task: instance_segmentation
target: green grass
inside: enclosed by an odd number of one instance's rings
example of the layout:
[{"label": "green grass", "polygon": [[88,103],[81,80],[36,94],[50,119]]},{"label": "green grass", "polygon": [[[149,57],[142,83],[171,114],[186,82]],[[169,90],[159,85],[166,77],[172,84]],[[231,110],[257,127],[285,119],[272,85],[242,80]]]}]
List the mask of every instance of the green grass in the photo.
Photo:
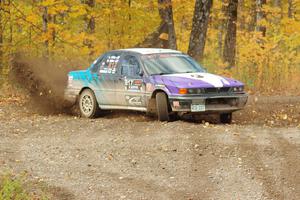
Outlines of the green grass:
[{"label": "green grass", "polygon": [[29,194],[26,192],[20,180],[15,177],[13,177],[10,175],[5,175],[4,177],[0,178],[1,182],[0,183],[0,200],[29,200],[30,198]]},{"label": "green grass", "polygon": [[35,199],[44,200],[49,199],[42,195],[32,194],[34,193],[28,191],[32,190],[37,188],[31,188],[31,184],[26,184],[24,177],[20,176],[14,176],[10,174],[6,174],[8,175],[0,176],[0,200],[30,200]]}]

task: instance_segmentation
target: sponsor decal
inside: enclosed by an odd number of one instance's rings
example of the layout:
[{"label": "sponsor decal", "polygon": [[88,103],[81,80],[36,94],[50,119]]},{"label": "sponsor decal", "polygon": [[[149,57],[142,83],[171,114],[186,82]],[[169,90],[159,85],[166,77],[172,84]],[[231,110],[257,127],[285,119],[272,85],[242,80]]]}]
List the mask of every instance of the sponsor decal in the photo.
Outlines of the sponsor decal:
[{"label": "sponsor decal", "polygon": [[153,84],[149,83],[147,83],[146,86],[146,91],[148,92],[152,92],[155,88]]},{"label": "sponsor decal", "polygon": [[173,101],[173,105],[175,108],[179,108],[180,106],[180,105],[179,101]]},{"label": "sponsor decal", "polygon": [[156,84],[155,87],[158,88],[162,89],[166,87],[165,86],[164,84]]},{"label": "sponsor decal", "polygon": [[126,101],[129,105],[136,106],[141,106],[142,104],[142,100],[141,96],[126,96]]},{"label": "sponsor decal", "polygon": [[142,58],[145,59],[155,59],[162,58],[177,57],[188,57],[187,55],[177,54],[164,53],[162,54],[151,54],[143,55]]},{"label": "sponsor decal", "polygon": [[142,84],[142,80],[134,80],[133,83],[134,85],[138,85],[141,86]]},{"label": "sponsor decal", "polygon": [[194,78],[197,78],[200,79],[205,77],[199,74],[192,74],[194,75],[190,75]]},{"label": "sponsor decal", "polygon": [[143,84],[142,80],[138,79],[129,79],[125,78],[125,89],[131,91],[141,91],[142,89],[142,82]]}]

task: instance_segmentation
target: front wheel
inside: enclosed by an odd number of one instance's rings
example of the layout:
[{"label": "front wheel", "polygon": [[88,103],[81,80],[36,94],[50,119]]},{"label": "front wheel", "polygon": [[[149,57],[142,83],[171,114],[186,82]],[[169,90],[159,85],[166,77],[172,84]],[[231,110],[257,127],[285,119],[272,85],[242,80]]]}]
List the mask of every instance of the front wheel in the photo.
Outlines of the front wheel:
[{"label": "front wheel", "polygon": [[81,115],[82,116],[88,118],[95,118],[99,110],[99,107],[95,96],[92,90],[88,89],[86,89],[80,94],[79,101],[79,107]]},{"label": "front wheel", "polygon": [[232,121],[232,113],[222,113],[224,114],[220,114],[220,122],[224,124],[230,124]]},{"label": "front wheel", "polygon": [[156,95],[156,103],[158,119],[160,121],[168,121],[170,120],[168,106],[168,101],[167,96],[166,94],[162,92],[158,92]]}]

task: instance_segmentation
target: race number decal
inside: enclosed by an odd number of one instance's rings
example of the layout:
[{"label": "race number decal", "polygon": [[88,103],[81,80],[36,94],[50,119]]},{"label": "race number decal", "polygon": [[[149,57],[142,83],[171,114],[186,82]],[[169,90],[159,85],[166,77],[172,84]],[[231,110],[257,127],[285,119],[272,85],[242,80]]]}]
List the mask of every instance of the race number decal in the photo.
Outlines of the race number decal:
[{"label": "race number decal", "polygon": [[142,82],[143,84],[142,80],[138,79],[126,79],[125,77],[125,90],[132,91],[141,91],[142,89]]},{"label": "race number decal", "polygon": [[108,56],[106,60],[101,63],[100,69],[100,73],[104,73],[115,74],[116,72],[116,68],[120,58],[120,56]]}]

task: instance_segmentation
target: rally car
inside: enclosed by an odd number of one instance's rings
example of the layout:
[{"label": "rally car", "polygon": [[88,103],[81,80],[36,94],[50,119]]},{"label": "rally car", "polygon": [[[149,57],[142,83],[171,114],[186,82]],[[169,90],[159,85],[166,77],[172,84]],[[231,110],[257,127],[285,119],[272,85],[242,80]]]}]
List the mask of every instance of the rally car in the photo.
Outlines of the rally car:
[{"label": "rally car", "polygon": [[125,109],[155,113],[160,121],[169,121],[171,114],[185,115],[188,114],[193,115],[210,113],[219,114],[221,123],[230,123],[232,120],[232,112],[242,109],[245,105],[248,97],[244,90],[244,84],[236,80],[231,79],[208,73],[193,59],[189,56],[179,51],[166,49],[141,48],[114,50],[106,53],[95,60],[88,69],[81,71],[71,71],[68,75],[68,83],[65,93],[65,98],[73,104],[78,103],[82,117],[94,118],[100,110]]}]

